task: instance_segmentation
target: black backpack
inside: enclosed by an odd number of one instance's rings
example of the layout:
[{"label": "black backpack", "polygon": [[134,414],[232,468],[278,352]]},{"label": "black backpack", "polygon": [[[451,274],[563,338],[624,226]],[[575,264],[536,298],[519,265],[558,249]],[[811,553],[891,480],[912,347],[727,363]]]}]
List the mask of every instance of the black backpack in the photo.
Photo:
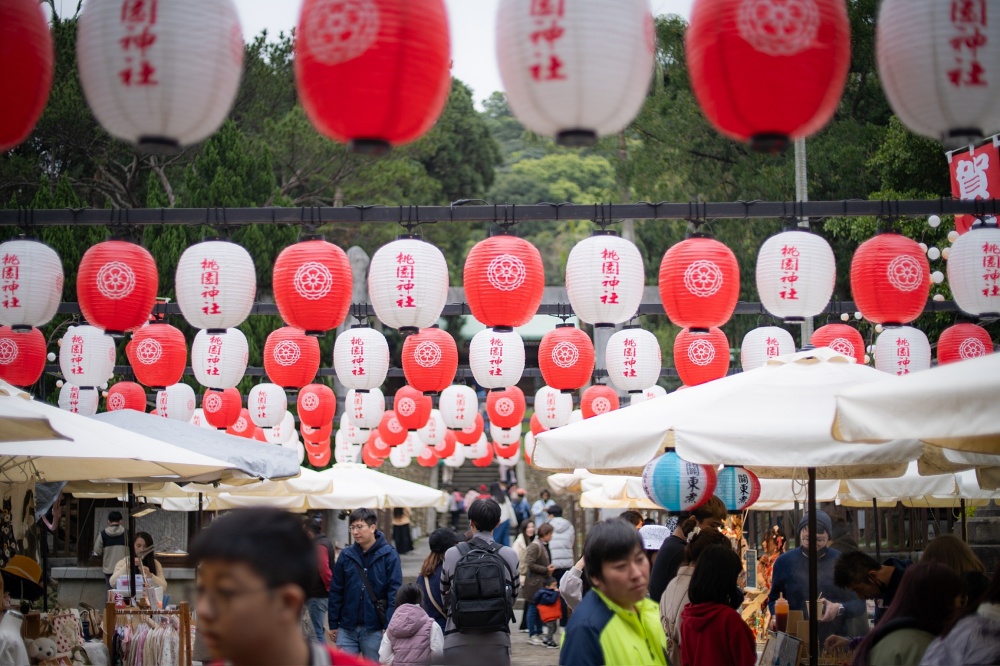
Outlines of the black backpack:
[{"label": "black backpack", "polygon": [[452,621],[459,633],[488,633],[504,631],[509,633],[509,623],[514,620],[513,609],[513,583],[515,575],[510,566],[501,556],[497,544],[477,539],[456,545],[460,555],[452,578],[450,612]]}]

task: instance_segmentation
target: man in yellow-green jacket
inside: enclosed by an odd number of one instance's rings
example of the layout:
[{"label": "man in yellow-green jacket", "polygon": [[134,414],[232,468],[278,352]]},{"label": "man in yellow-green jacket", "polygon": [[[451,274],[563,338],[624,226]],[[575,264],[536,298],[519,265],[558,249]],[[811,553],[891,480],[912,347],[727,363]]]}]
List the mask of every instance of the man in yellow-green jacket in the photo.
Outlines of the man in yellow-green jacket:
[{"label": "man in yellow-green jacket", "polygon": [[626,521],[611,519],[597,524],[589,531],[584,549],[585,566],[592,588],[575,609],[566,628],[559,663],[568,666],[667,666],[666,639],[660,620],[658,604],[646,597],[649,574],[649,565],[638,532]]}]

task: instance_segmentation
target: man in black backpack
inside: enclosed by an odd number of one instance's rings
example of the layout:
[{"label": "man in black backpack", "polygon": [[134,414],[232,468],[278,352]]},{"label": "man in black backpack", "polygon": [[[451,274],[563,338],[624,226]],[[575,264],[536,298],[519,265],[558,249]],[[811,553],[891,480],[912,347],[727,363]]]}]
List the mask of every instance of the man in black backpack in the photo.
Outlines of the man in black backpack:
[{"label": "man in black backpack", "polygon": [[448,616],[445,632],[444,651],[445,663],[484,666],[506,666],[510,664],[510,635],[509,624],[513,619],[513,601],[517,598],[519,582],[519,564],[517,555],[513,549],[495,543],[492,532],[500,521],[501,508],[494,499],[478,499],[469,507],[468,514],[473,533],[469,541],[450,548],[445,554],[441,578],[441,590]]}]

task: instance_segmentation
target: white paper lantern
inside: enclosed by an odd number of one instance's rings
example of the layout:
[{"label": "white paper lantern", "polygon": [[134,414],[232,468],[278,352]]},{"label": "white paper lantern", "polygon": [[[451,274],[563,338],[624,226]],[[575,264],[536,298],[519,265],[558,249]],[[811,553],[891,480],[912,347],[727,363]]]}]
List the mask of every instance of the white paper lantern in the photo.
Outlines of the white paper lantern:
[{"label": "white paper lantern", "polygon": [[95,388],[84,388],[67,382],[62,385],[58,398],[58,406],[64,410],[85,416],[92,416],[97,413],[100,396],[100,391]]},{"label": "white paper lantern", "polygon": [[395,448],[405,448],[410,456],[414,459],[418,457],[429,447],[420,437],[416,431],[413,431],[408,434],[407,441],[400,447]]},{"label": "white paper lantern", "polygon": [[606,349],[606,364],[610,381],[620,391],[626,391],[630,393],[639,393],[658,380],[662,365],[662,356],[658,340],[654,334],[637,327],[626,327],[612,335],[608,341]]},{"label": "white paper lantern", "polygon": [[446,388],[439,397],[439,410],[446,427],[453,429],[462,429],[474,425],[476,415],[479,411],[479,405],[477,393],[472,387],[462,384],[456,384]]},{"label": "white paper lantern", "polygon": [[14,331],[25,331],[33,327],[39,327],[49,322],[55,314],[62,296],[64,279],[63,268],[59,257],[55,250],[40,242],[28,240],[12,240],[0,244],[0,321],[0,325],[11,326]]},{"label": "white paper lantern", "polygon": [[282,444],[295,436],[295,419],[291,412],[286,410],[280,423],[276,426],[263,429],[266,441],[272,444]]},{"label": "white paper lantern", "polygon": [[760,327],[753,329],[747,333],[743,340],[740,353],[742,369],[746,371],[762,367],[766,364],[769,359],[795,352],[794,340],[789,332],[781,328],[771,326],[769,327]]},{"label": "white paper lantern", "polygon": [[196,335],[191,347],[192,368],[196,379],[202,386],[219,390],[236,387],[244,376],[248,362],[248,343],[244,334],[239,329],[231,328],[223,332],[216,333],[200,330]]},{"label": "white paper lantern", "polygon": [[302,442],[298,437],[294,437],[289,440],[281,444],[282,448],[288,449],[296,453],[297,459],[301,464],[305,462],[306,452]]},{"label": "white paper lantern", "polygon": [[630,406],[633,405],[660,397],[665,396],[667,393],[664,388],[657,385],[652,386],[647,388],[642,392],[630,395]]},{"label": "white paper lantern", "polygon": [[[346,416],[350,423],[360,429],[369,430],[377,427],[385,410],[385,399],[381,389],[373,388],[368,391],[349,390],[345,398],[345,412],[342,416]],[[366,440],[359,442],[363,444]]]},{"label": "white paper lantern", "polygon": [[369,299],[379,320],[389,327],[398,329],[403,332],[415,332],[419,329],[431,327],[438,322],[447,299],[449,280],[448,268],[444,256],[436,246],[417,238],[400,238],[379,248],[371,259],[368,277],[368,287]]},{"label": "white paper lantern", "polygon": [[253,261],[249,253],[242,247],[231,242],[217,241],[207,241],[189,247],[181,256],[176,269],[175,288],[178,304],[185,319],[194,327],[214,331],[236,327],[244,321],[252,309],[256,292],[256,275]]},{"label": "white paper lantern", "polygon": [[340,382],[349,389],[366,390],[375,389],[384,383],[390,365],[390,354],[386,338],[382,333],[372,328],[360,326],[349,329],[336,338],[333,355],[335,371]]},{"label": "white paper lantern", "polygon": [[462,466],[466,459],[465,446],[459,444],[455,446],[455,451],[449,456],[442,459],[445,466],[453,468],[457,468]]},{"label": "white paper lantern", "polygon": [[877,338],[875,348],[875,365],[876,369],[898,375],[903,375],[928,369],[931,361],[931,351],[929,341],[923,332],[915,328],[907,326],[900,327],[887,327]]},{"label": "white paper lantern", "polygon": [[167,2],[123,2],[119,0],[87,0],[77,28],[77,59],[82,87],[89,105],[102,126],[113,136],[135,143],[148,150],[161,152],[201,142],[215,131],[226,118],[234,102],[242,74],[243,42],[238,15],[233,0],[171,0]]},{"label": "white paper lantern", "polygon": [[503,446],[509,446],[520,442],[521,432],[521,427],[504,429],[490,423],[490,440]]},{"label": "white paper lantern", "polygon": [[[474,444],[465,446],[465,458],[471,460],[475,460],[487,455],[490,449],[490,444],[485,433],[482,433],[479,438]],[[463,445],[460,445],[455,448],[461,447]]]},{"label": "white paper lantern", "polygon": [[90,326],[70,326],[62,337],[59,352],[59,362],[61,371],[66,382],[81,387],[98,387],[108,382],[113,375],[116,350],[114,339],[110,336],[106,336],[100,329]]},{"label": "white paper lantern", "polygon": [[654,26],[648,0],[575,0],[571,2],[539,2],[532,0],[500,0],[497,17],[497,58],[509,106],[522,124],[535,133],[556,138],[563,145],[592,145],[597,137],[616,133],[625,128],[639,112],[645,100],[652,76],[655,50]]},{"label": "white paper lantern", "polygon": [[645,281],[643,259],[637,247],[631,242],[611,233],[598,233],[577,243],[572,249],[567,260],[565,279],[566,290],[574,312],[581,321],[598,326],[610,326],[627,321],[636,314],[641,303]]},{"label": "white paper lantern", "polygon": [[1000,317],[1000,229],[992,226],[974,229],[958,238],[950,249],[947,264],[948,282],[957,303],[964,312],[984,318]]},{"label": "white paper lantern", "polygon": [[350,418],[346,412],[341,417],[339,427],[337,434],[343,437],[347,443],[361,445],[367,442],[370,433],[370,429],[365,429],[358,427],[352,423]]},{"label": "white paper lantern", "polygon": [[786,321],[802,321],[807,317],[815,316],[825,309],[833,293],[836,271],[834,254],[830,246],[821,236],[805,231],[785,231],[767,239],[759,251],[756,269],[756,282],[761,302],[769,313]]},{"label": "white paper lantern", "polygon": [[392,447],[389,454],[389,460],[393,467],[398,468],[404,468],[410,465],[412,458],[406,446],[398,446]]},{"label": "white paper lantern", "polygon": [[357,463],[360,457],[361,445],[351,443],[342,435],[342,431],[338,431],[334,437],[334,459],[336,463]]},{"label": "white paper lantern", "polygon": [[428,446],[436,446],[444,441],[447,431],[447,427],[439,409],[432,409],[430,417],[425,425],[416,431],[416,433],[422,442]]},{"label": "white paper lantern", "polygon": [[582,421],[583,420],[582,409],[574,409],[571,413],[569,418],[567,422],[567,425]]},{"label": "white paper lantern", "polygon": [[185,422],[189,422],[193,416],[196,408],[196,397],[192,387],[183,383],[177,383],[157,392],[156,409],[159,416]]},{"label": "white paper lantern", "polygon": [[215,427],[211,425],[205,417],[204,412],[202,408],[196,408],[192,416],[190,423],[193,425],[210,430],[216,431]]},{"label": "white paper lantern", "polygon": [[475,335],[469,345],[469,364],[476,382],[487,390],[515,386],[521,379],[525,363],[525,352],[523,340],[519,334],[511,330],[484,329]]},{"label": "white paper lantern", "polygon": [[506,457],[496,456],[496,460],[500,466],[501,465],[508,467],[515,467],[521,458],[521,448],[519,445],[515,450],[514,454]]},{"label": "white paper lantern", "polygon": [[288,400],[284,391],[280,386],[270,383],[263,383],[253,386],[248,395],[247,408],[254,424],[261,428],[274,427],[281,423],[288,406]]},{"label": "white paper lantern", "polygon": [[545,428],[550,429],[566,425],[573,410],[573,397],[571,393],[564,393],[549,386],[544,386],[535,394],[534,409],[539,421]]}]

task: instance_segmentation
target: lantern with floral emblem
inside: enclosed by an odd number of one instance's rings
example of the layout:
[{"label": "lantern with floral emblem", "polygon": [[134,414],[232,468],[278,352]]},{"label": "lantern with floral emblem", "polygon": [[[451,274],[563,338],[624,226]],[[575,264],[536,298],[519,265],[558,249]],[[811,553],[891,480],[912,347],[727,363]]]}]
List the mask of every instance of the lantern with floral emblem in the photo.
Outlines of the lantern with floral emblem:
[{"label": "lantern with floral emblem", "polygon": [[689,386],[699,385],[725,376],[729,368],[730,360],[730,350],[728,341],[724,333],[719,328],[713,327],[706,331],[686,329],[681,331],[676,337],[673,348],[674,364],[683,383]]},{"label": "lantern with floral emblem", "polygon": [[563,426],[567,423],[573,410],[573,394],[563,392],[550,386],[544,386],[536,392],[534,404],[534,414],[532,418],[537,417],[538,425],[544,429],[549,429]]},{"label": "lantern with floral emblem", "polygon": [[617,394],[613,388],[602,384],[595,384],[585,389],[582,395],[580,404],[583,420],[596,416],[608,413],[619,408],[619,399]]},{"label": "lantern with floral emblem", "polygon": [[865,346],[864,341],[857,329],[845,324],[827,324],[815,330],[810,339],[810,344],[816,347],[827,347],[836,352],[855,359],[857,363],[861,365],[865,364]]},{"label": "lantern with floral emblem", "polygon": [[145,413],[146,407],[146,395],[145,390],[141,385],[134,382],[122,381],[111,386],[107,393],[106,402],[106,407],[107,411],[117,411],[129,409]]},{"label": "lantern with floral emblem", "polygon": [[993,342],[988,332],[980,326],[968,323],[960,323],[952,326],[942,331],[937,344],[937,358],[940,365],[958,361],[987,355],[994,352]]},{"label": "lantern with floral emblem", "polygon": [[180,382],[187,364],[187,344],[183,333],[175,327],[165,323],[154,322],[141,327],[132,334],[131,339],[126,346],[126,352],[137,381],[152,388],[163,388]]},{"label": "lantern with floral emblem", "polygon": [[487,443],[485,453],[481,456],[477,457],[472,460],[472,464],[476,467],[483,468],[488,467],[494,462],[494,448]]},{"label": "lantern with floral emblem", "polygon": [[473,388],[464,384],[456,384],[446,388],[441,394],[438,400],[438,408],[447,427],[453,429],[460,429],[472,425],[479,410],[478,396]]},{"label": "lantern with floral emblem", "polygon": [[374,388],[369,391],[350,389],[345,398],[345,414],[355,426],[364,429],[370,429],[377,428],[385,410],[385,399],[381,389]]},{"label": "lantern with floral emblem", "polygon": [[242,397],[237,388],[227,388],[219,391],[210,389],[206,390],[202,398],[202,409],[205,420],[214,428],[223,429],[232,426],[240,416],[242,409]]},{"label": "lantern with floral emblem", "polygon": [[505,234],[491,237],[479,242],[471,249],[466,259],[463,272],[465,295],[471,312],[475,318],[487,327],[511,328],[524,325],[535,315],[542,299],[544,288],[544,266],[538,249],[526,240]]},{"label": "lantern with floral emblem", "polygon": [[221,332],[198,331],[192,344],[191,351],[192,368],[197,381],[202,385],[208,388],[222,389],[233,388],[242,380],[246,370],[249,352],[247,339],[239,329],[232,328]]},{"label": "lantern with floral emblem", "polygon": [[714,239],[699,236],[686,239],[668,249],[662,260],[659,275],[659,289],[663,306],[671,322],[683,328],[708,328],[722,326],[734,312],[740,289],[740,275],[739,266],[735,256],[729,248]]},{"label": "lantern with floral emblem", "polygon": [[573,246],[567,261],[565,282],[568,296],[574,312],[581,321],[599,327],[613,326],[624,322],[636,315],[641,301],[645,282],[643,259],[636,245],[612,232],[599,232]]},{"label": "lantern with floral emblem", "polygon": [[248,395],[247,406],[252,422],[259,427],[272,427],[278,425],[284,417],[288,404],[287,396],[281,387],[272,383],[261,383],[252,387]]},{"label": "lantern with floral emblem", "polygon": [[328,422],[332,422],[335,416],[337,404],[336,397],[332,389],[322,384],[310,384],[305,386],[298,392],[297,401],[297,412],[301,422],[312,427],[319,427]]},{"label": "lantern with floral emblem", "polygon": [[[50,247],[34,240],[16,239],[0,243],[0,285],[3,296],[0,300],[0,324],[7,325],[19,332],[48,323],[56,313],[62,296],[64,280],[63,268],[58,254]],[[0,50],[4,49],[5,44],[0,44]],[[0,123],[0,133],[4,125]]]},{"label": "lantern with floral emblem", "polygon": [[886,327],[876,340],[874,355],[876,369],[896,375],[904,375],[930,368],[931,358],[931,351],[929,342],[925,334],[918,329],[907,326],[900,327]]},{"label": "lantern with floral emblem", "polygon": [[241,408],[239,416],[231,425],[226,428],[226,433],[232,435],[242,437],[248,439],[252,439],[255,426],[251,418],[250,413],[246,408]]},{"label": "lantern with floral emblem", "polygon": [[674,452],[669,452],[652,460],[645,466],[642,476],[642,484],[648,498],[655,503],[670,511],[689,511],[702,505],[712,496],[717,484],[717,473],[713,466],[690,463],[683,460]]},{"label": "lantern with floral emblem", "polygon": [[99,243],[88,249],[81,260],[77,277],[76,288],[81,312],[87,321],[111,335],[121,336],[124,332],[139,328],[148,321],[156,300],[158,285],[158,271],[152,255],[145,249],[134,243],[113,240]]},{"label": "lantern with floral emblem", "polygon": [[755,473],[742,467],[733,467],[727,466],[717,473],[717,481],[714,493],[723,503],[729,511],[744,511],[756,502],[760,495],[761,489],[760,481]]},{"label": "lantern with floral emblem", "polygon": [[181,256],[176,269],[175,286],[177,302],[185,319],[194,327],[214,332],[236,327],[244,321],[252,309],[256,292],[256,273],[252,258],[244,248],[231,242],[219,241],[207,241],[190,246]]},{"label": "lantern with floral emblem", "polygon": [[0,330],[0,378],[15,386],[26,387],[31,385],[38,381],[44,370],[46,359],[46,343],[43,334],[37,329],[32,328],[25,332],[14,332],[9,326],[2,326]]},{"label": "lantern with floral emblem", "polygon": [[458,444],[454,431],[450,430],[447,430],[441,442],[434,446],[435,453],[442,459],[447,458],[455,453],[456,448],[461,449]]},{"label": "lantern with floral emblem", "polygon": [[545,334],[540,343],[538,353],[539,365],[542,376],[547,385],[564,391],[574,391],[585,385],[593,373],[595,360],[595,353],[593,343],[588,335],[571,324],[560,324],[553,330]]},{"label": "lantern with floral emblem", "polygon": [[433,327],[420,330],[417,334],[409,336],[404,340],[401,357],[404,374],[408,383],[416,389],[427,394],[438,394],[451,384],[456,375],[458,363],[458,352],[455,340],[449,333],[439,328]]},{"label": "lantern with floral emblem", "polygon": [[477,412],[471,425],[453,431],[459,444],[468,446],[476,443],[483,434],[485,425],[483,417]]},{"label": "lantern with floral emblem", "polygon": [[667,393],[665,389],[657,385],[653,385],[638,393],[631,394],[630,399],[630,406],[638,404],[650,400],[665,396]]},{"label": "lantern with floral emblem", "polygon": [[782,232],[766,240],[759,250],[756,269],[756,283],[761,302],[769,313],[788,322],[799,322],[822,313],[829,302],[833,292],[836,274],[835,258],[831,247],[822,237],[804,230]]},{"label": "lantern with floral emblem", "polygon": [[969,314],[984,319],[1000,317],[1000,230],[994,225],[982,225],[961,236],[950,249],[947,261],[948,284],[959,307]]},{"label": "lantern with floral emblem", "polygon": [[97,387],[107,383],[113,375],[116,351],[113,338],[104,335],[102,331],[92,326],[70,326],[61,339],[59,353],[59,362],[61,371],[66,381],[81,387]]},{"label": "lantern with floral emblem", "polygon": [[748,332],[742,342],[740,351],[741,365],[744,371],[752,370],[764,366],[770,359],[796,352],[794,340],[789,332],[779,327],[770,326],[755,328]]},{"label": "lantern with floral emblem", "polygon": [[448,268],[444,256],[437,247],[418,238],[406,236],[402,237],[379,248],[371,259],[368,276],[368,289],[369,299],[379,320],[387,326],[398,329],[404,334],[414,333],[423,328],[429,328],[438,322],[446,302],[449,284]]},{"label": "lantern with floral emblem", "polygon": [[196,405],[195,393],[191,386],[181,383],[177,383],[157,392],[156,407],[159,416],[185,422],[189,422],[193,416]]},{"label": "lantern with floral emblem", "polygon": [[263,352],[263,361],[265,372],[272,382],[286,389],[299,388],[311,383],[319,370],[320,360],[319,342],[315,337],[306,335],[303,331],[290,327],[282,327],[271,332],[266,340]]},{"label": "lantern with floral emblem", "polygon": [[498,328],[496,329],[485,329],[475,334],[470,342],[469,353],[469,364],[477,384],[488,390],[503,388],[517,384],[522,377],[525,361],[524,343],[520,335],[511,329]]},{"label": "lantern with floral emblem", "polygon": [[377,429],[380,438],[386,445],[394,447],[403,444],[406,440],[407,434],[407,430],[400,422],[394,410],[386,410],[383,415]]},{"label": "lantern with floral emblem", "polygon": [[19,144],[29,136],[45,107],[49,94],[53,76],[54,56],[52,38],[45,15],[39,4],[33,0],[10,0],[0,5],[0,26],[3,30],[3,36],[0,40],[0,88],[8,92],[0,111],[0,153],[6,152]]},{"label": "lantern with floral emblem", "polygon": [[415,431],[424,426],[430,417],[431,411],[433,407],[431,398],[408,384],[395,391],[394,400],[394,411],[401,426],[406,430]]},{"label": "lantern with floral emblem", "polygon": [[868,321],[879,324],[896,325],[908,323],[920,315],[927,303],[931,282],[929,264],[927,257],[916,242],[898,233],[882,233],[861,244],[855,252],[851,266],[851,289],[857,308]]},{"label": "lantern with floral emblem", "polygon": [[526,400],[523,392],[518,386],[512,386],[502,390],[490,391],[487,395],[487,412],[491,424],[503,429],[520,428],[526,409]]},{"label": "lantern with floral emblem", "polygon": [[273,288],[276,305],[283,320],[290,326],[304,331],[308,335],[322,336],[326,331],[338,327],[344,320],[349,310],[352,291],[352,269],[346,253],[336,245],[318,239],[299,242],[284,249],[275,260],[273,271]]},{"label": "lantern with floral emblem", "polygon": [[628,326],[613,334],[607,342],[605,354],[608,376],[611,382],[618,390],[636,394],[657,381],[662,367],[662,356],[658,340],[654,334],[635,326]]},{"label": "lantern with floral emblem", "polygon": [[58,406],[64,410],[85,416],[92,416],[98,412],[100,393],[96,388],[85,388],[67,382],[62,385],[58,398]]},{"label": "lantern with floral emblem", "polygon": [[385,381],[390,363],[390,356],[387,340],[381,332],[366,326],[355,326],[337,337],[335,342],[333,355],[335,372],[339,381],[350,389],[365,391],[377,388]]}]

